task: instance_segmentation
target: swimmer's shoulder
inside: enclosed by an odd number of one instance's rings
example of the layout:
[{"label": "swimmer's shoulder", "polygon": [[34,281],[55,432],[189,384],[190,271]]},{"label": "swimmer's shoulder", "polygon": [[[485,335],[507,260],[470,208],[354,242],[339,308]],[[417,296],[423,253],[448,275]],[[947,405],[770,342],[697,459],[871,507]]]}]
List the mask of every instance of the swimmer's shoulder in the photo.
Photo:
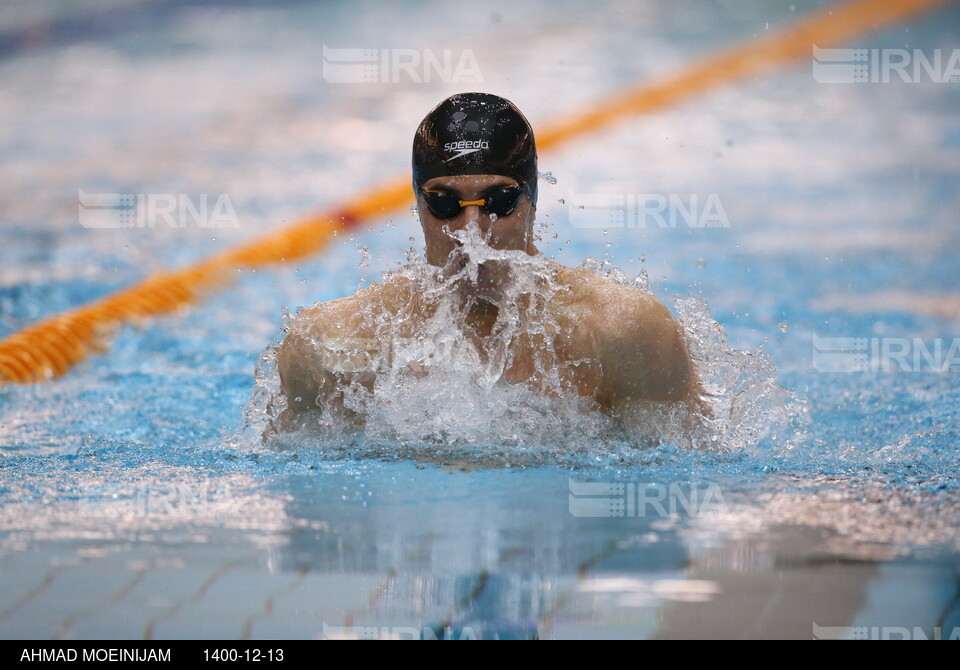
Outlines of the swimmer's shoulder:
[{"label": "swimmer's shoulder", "polygon": [[672,317],[666,307],[651,294],[637,287],[619,284],[584,268],[572,268],[554,263],[552,267],[554,280],[560,290],[556,294],[562,303],[577,312],[597,313],[602,314],[607,318],[616,317],[642,316],[660,318]]},{"label": "swimmer's shoulder", "polygon": [[556,283],[570,287],[565,303],[558,311],[558,322],[580,340],[589,342],[591,350],[607,371],[605,375],[613,388],[622,395],[632,389],[650,397],[671,397],[677,395],[677,388],[685,387],[689,378],[689,359],[682,327],[666,306],[649,293],[637,287],[619,284],[585,269],[560,267],[556,269]]},{"label": "swimmer's shoulder", "polygon": [[328,301],[322,301],[301,310],[294,319],[291,328],[303,335],[349,335],[370,328],[386,312],[394,315],[398,313],[416,297],[414,280],[405,276],[392,276],[379,281],[375,281],[351,295]]}]

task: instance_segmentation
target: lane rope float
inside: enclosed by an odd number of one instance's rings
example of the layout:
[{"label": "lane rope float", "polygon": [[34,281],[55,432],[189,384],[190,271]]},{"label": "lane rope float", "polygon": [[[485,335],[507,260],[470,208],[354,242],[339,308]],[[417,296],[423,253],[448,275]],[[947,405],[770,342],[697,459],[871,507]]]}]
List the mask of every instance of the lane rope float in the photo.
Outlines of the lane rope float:
[{"label": "lane rope float", "polygon": [[[391,179],[338,207],[309,217],[285,229],[208,258],[182,270],[157,273],[140,282],[98,300],[42,320],[0,341],[0,384],[37,382],[59,376],[94,352],[106,350],[111,335],[124,324],[136,324],[149,317],[169,313],[198,300],[205,293],[230,284],[238,270],[288,262],[321,251],[338,231],[346,230],[409,205],[412,196],[409,176]],[[724,50],[659,81],[641,85],[536,131],[538,147],[543,150],[611,125],[628,116],[653,111],[723,83],[732,81],[812,55],[812,47],[835,47],[859,35],[944,4],[944,0],[854,0],[807,15],[778,32],[749,43]]]}]

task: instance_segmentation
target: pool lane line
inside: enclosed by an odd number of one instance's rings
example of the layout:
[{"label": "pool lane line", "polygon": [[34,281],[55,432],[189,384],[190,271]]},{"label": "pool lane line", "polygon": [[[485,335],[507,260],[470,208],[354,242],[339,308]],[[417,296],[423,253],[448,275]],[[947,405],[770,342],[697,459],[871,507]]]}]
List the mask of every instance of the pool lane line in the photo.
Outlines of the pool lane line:
[{"label": "pool lane line", "polygon": [[458,613],[464,611],[469,612],[477,603],[490,582],[491,572],[489,567],[484,567],[477,572],[474,577],[475,581],[469,592],[464,595],[454,603],[449,613],[444,617],[436,628],[442,631],[453,628],[454,624],[457,620]]},{"label": "pool lane line", "polygon": [[[395,584],[399,575],[399,570],[395,566],[388,569],[386,573],[380,580],[369,595],[365,604],[360,607],[346,611],[343,616],[343,627],[349,629],[355,628],[357,618],[365,614],[373,611],[380,603],[384,601],[386,595]],[[426,545],[432,543],[432,538],[427,538]],[[423,541],[420,546],[424,545]]]},{"label": "pool lane line", "polygon": [[250,640],[255,622],[259,619],[264,619],[270,616],[273,612],[276,600],[296,591],[307,577],[310,572],[306,569],[300,569],[297,573],[294,579],[287,584],[275,590],[264,598],[263,604],[260,611],[246,617],[241,625],[240,640]]},{"label": "pool lane line", "polygon": [[[48,589],[57,577],[66,572],[67,566],[60,565],[49,569],[39,583],[30,588],[15,601],[0,611],[0,621],[2,621],[15,612],[21,607]],[[85,561],[81,558],[81,564]]]},{"label": "pool lane line", "polygon": [[143,632],[142,640],[153,640],[157,627],[164,622],[172,619],[181,613],[186,607],[197,603],[205,597],[209,589],[229,572],[243,565],[243,559],[234,559],[220,565],[210,574],[206,578],[193,593],[185,600],[175,603],[162,612],[157,614],[146,622]]},{"label": "pool lane line", "polygon": [[73,628],[78,620],[89,618],[111,606],[115,605],[125,598],[150,572],[150,568],[143,568],[135,571],[133,577],[123,586],[108,598],[87,607],[74,612],[62,621],[58,629],[51,639],[56,640],[62,640],[67,635],[74,632]]},{"label": "pool lane line", "polygon": [[[106,350],[112,334],[124,324],[138,324],[151,316],[170,313],[201,298],[204,294],[230,284],[239,270],[288,262],[322,250],[336,233],[409,205],[412,193],[410,178],[406,175],[384,182],[340,207],[313,215],[288,228],[177,271],[157,273],[140,282],[91,303],[42,320],[0,341],[0,384],[38,382],[61,375],[92,353]],[[594,104],[591,108],[560,120],[535,132],[540,151],[606,127],[624,118],[661,108],[716,86],[812,55],[812,47],[835,47],[859,35],[933,8],[952,0],[851,0],[816,12],[771,35],[723,51],[687,67],[673,75]]]},{"label": "pool lane line", "polygon": [[569,139],[609,125],[627,116],[649,112],[664,107],[721,84],[735,81],[777,66],[789,64],[804,57],[812,58],[812,47],[837,47],[860,35],[910,17],[939,5],[944,6],[955,0],[851,0],[819,11],[767,36],[720,52],[673,75],[644,85],[604,101],[536,133],[537,148],[547,148]]},{"label": "pool lane line", "polygon": [[556,619],[567,604],[580,593],[581,585],[589,579],[590,570],[609,556],[619,552],[622,539],[612,539],[603,544],[600,548],[577,564],[575,583],[568,589],[564,591],[558,590],[557,595],[550,606],[545,608],[538,617],[538,633],[542,639],[549,639],[554,633]]}]

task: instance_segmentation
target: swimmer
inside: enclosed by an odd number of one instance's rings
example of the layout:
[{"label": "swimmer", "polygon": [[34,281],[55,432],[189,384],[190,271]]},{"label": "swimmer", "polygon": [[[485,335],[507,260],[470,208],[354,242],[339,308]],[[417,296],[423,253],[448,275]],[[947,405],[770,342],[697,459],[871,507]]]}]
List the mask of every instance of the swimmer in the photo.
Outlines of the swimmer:
[{"label": "swimmer", "polygon": [[[701,392],[680,325],[662,304],[643,290],[617,284],[584,269],[573,269],[544,259],[550,291],[510,292],[512,258],[539,257],[534,234],[537,194],[537,158],[533,130],[513,103],[489,93],[461,93],[444,100],[425,117],[416,132],[413,144],[413,187],[424,237],[426,262],[447,277],[461,273],[468,262],[465,231],[470,228],[489,248],[489,254],[475,266],[475,274],[453,284],[463,318],[449,326],[459,328],[482,360],[502,345],[508,312],[514,323],[537,311],[533,306],[547,297],[538,314],[549,327],[538,336],[535,328],[509,340],[500,382],[525,384],[550,393],[549,379],[578,394],[592,407],[615,416],[624,416],[633,402],[683,403],[702,414]],[[437,315],[437,305],[408,277],[394,277],[371,285],[349,297],[318,304],[301,312],[291,324],[276,356],[282,391],[287,403],[278,427],[284,428],[293,416],[317,408],[344,411],[342,389],[354,382],[372,389],[384,365],[389,365],[389,338],[424,338],[424,325]],[[544,336],[550,338],[549,356],[538,343]],[[382,324],[390,324],[388,337]]]}]

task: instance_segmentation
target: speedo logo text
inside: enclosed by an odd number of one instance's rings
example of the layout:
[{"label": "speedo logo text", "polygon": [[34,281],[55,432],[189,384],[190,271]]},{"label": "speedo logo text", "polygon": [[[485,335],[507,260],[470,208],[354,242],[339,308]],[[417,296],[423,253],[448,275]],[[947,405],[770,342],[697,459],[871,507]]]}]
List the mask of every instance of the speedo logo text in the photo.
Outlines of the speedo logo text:
[{"label": "speedo logo text", "polygon": [[458,152],[453,156],[448,158],[446,162],[448,162],[455,159],[475,152],[480,150],[489,148],[489,142],[486,140],[475,140],[471,141],[465,140],[461,140],[456,142],[449,142],[443,145],[444,151],[450,152],[454,151]]}]

